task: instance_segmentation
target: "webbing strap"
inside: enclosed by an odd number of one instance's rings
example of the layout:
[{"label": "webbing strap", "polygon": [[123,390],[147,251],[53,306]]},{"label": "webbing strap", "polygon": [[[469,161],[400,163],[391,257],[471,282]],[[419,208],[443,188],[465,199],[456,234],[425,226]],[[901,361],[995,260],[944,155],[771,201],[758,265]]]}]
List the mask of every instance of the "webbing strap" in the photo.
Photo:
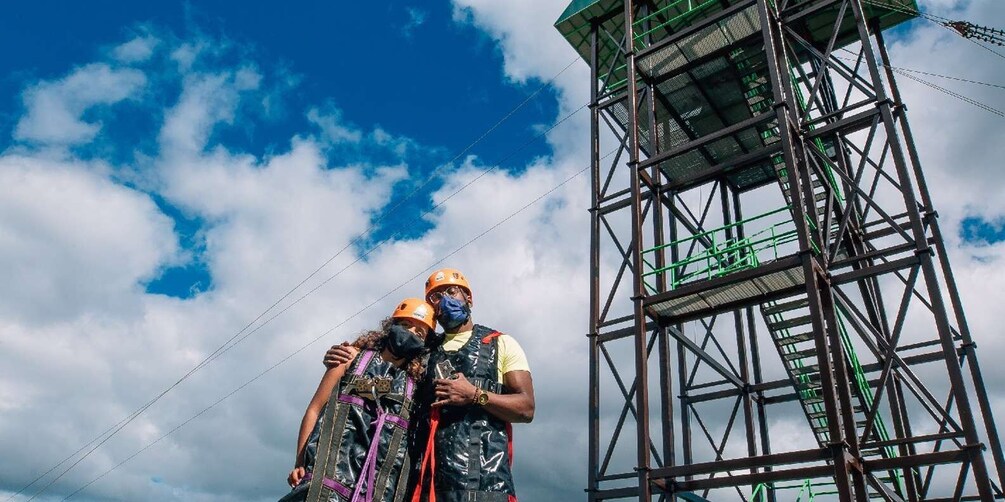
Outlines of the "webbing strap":
[{"label": "webbing strap", "polygon": [[502,335],[502,333],[498,331],[494,331],[483,337],[482,340],[481,340],[483,344],[486,344],[494,338],[495,338]]},{"label": "webbing strap", "polygon": [[[373,436],[358,478],[351,498],[351,502],[355,502],[362,500],[365,502],[372,502],[374,494],[374,484],[376,472],[376,460],[380,436],[385,422],[387,414],[378,406]],[[364,476],[366,480],[367,493],[365,498],[360,499]]]},{"label": "webbing strap", "polygon": [[338,401],[344,402],[350,404],[362,407],[365,406],[365,401],[360,397],[349,394],[343,394],[338,397]]},{"label": "webbing strap", "polygon": [[481,467],[481,435],[482,429],[481,422],[475,422],[471,424],[468,443],[468,459],[466,489],[476,491],[480,489]]},{"label": "webbing strap", "polygon": [[[335,434],[335,430],[341,430],[347,415],[346,410],[341,410],[337,404],[336,392],[332,394],[326,406],[318,442],[318,448],[315,460],[314,471],[325,473],[334,470],[334,452],[339,448],[334,442],[341,442],[341,437]],[[322,496],[321,489],[324,484],[315,482],[310,485],[307,498],[308,502],[319,502],[328,498]],[[326,477],[322,475],[322,480]]]},{"label": "webbing strap", "polygon": [[371,350],[367,350],[362,353],[360,360],[354,369],[353,374],[357,376],[362,374],[365,370],[372,358],[374,357],[375,351]]},{"label": "webbing strap", "polygon": [[[351,493],[349,489],[336,480],[325,477],[321,477],[321,481],[322,485],[338,493],[345,498],[349,498]],[[309,482],[313,477],[313,473],[307,473],[301,481],[301,483]]]},{"label": "webbing strap", "polygon": [[440,417],[440,409],[432,409],[430,419],[430,428],[426,448],[423,455],[422,463],[420,467],[418,483],[413,494],[412,502],[420,502],[423,492],[426,487],[427,478],[426,474],[429,473],[428,480],[429,497],[427,502],[436,502],[435,485],[435,436],[438,428]]},{"label": "webbing strap", "polygon": [[[315,462],[314,471],[322,474],[321,481],[312,483],[307,496],[308,502],[320,502],[329,498],[322,494],[322,487],[338,492],[348,499],[350,492],[346,488],[344,494],[333,484],[324,482],[331,479],[326,475],[333,475],[336,468],[335,463],[335,453],[340,447],[342,438],[341,432],[344,427],[348,413],[348,408],[336,406],[336,402],[343,402],[364,407],[365,403],[361,398],[347,394],[340,394],[333,392],[329,399],[325,412],[324,419],[319,439],[317,456]],[[371,350],[366,350],[360,355],[352,374],[358,376],[364,373],[375,353]]]},{"label": "webbing strap", "polygon": [[507,442],[507,447],[509,459],[509,464],[511,468],[514,460],[513,447],[513,431],[511,422],[506,422]]}]

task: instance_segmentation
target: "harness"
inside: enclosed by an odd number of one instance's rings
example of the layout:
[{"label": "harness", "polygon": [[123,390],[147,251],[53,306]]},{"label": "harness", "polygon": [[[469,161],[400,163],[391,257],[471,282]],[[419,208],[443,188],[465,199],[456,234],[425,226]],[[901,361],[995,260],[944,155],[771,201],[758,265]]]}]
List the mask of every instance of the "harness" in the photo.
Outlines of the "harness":
[{"label": "harness", "polygon": [[[418,485],[412,497],[411,502],[438,502],[457,502],[466,501],[489,502],[516,502],[511,472],[512,458],[512,425],[495,417],[480,407],[470,405],[458,407],[449,406],[430,410],[429,433],[419,472]],[[476,324],[467,344],[455,353],[449,354],[440,349],[433,353],[426,369],[431,372],[439,361],[447,359],[476,386],[494,393],[501,393],[502,387],[498,380],[498,337],[501,333]],[[438,461],[441,469],[437,472]]]},{"label": "harness", "polygon": [[[322,419],[317,452],[312,471],[306,475],[303,482],[309,482],[307,502],[332,501],[334,496],[353,502],[368,502],[384,500],[403,500],[411,464],[407,449],[407,439],[410,411],[413,407],[414,380],[402,371],[396,377],[387,375],[391,365],[380,360],[374,350],[363,351],[353,368],[350,378],[340,384],[337,392],[333,392],[326,406]],[[393,488],[392,499],[385,498]],[[396,470],[396,479],[391,479]]]}]

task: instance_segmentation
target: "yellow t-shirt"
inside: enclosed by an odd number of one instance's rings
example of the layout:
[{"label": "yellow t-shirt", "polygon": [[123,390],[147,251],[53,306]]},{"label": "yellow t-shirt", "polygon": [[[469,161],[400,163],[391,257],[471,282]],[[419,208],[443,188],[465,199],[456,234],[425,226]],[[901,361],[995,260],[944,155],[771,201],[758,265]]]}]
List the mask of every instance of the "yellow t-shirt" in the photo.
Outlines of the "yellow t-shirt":
[{"label": "yellow t-shirt", "polygon": [[[499,353],[497,369],[498,382],[503,383],[503,374],[513,371],[530,371],[529,365],[524,351],[517,341],[513,337],[503,334],[498,337],[498,349]],[[444,342],[442,345],[443,350],[447,352],[456,352],[468,342],[472,334],[471,330],[452,334],[447,334]]]}]

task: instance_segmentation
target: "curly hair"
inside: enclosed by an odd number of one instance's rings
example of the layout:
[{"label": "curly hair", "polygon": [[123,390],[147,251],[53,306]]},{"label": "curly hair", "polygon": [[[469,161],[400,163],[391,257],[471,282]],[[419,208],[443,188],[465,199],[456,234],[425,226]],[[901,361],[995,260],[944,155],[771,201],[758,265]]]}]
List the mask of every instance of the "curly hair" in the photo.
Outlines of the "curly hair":
[{"label": "curly hair", "polygon": [[[380,322],[378,330],[365,330],[360,335],[351,345],[360,350],[374,350],[380,352],[384,347],[383,341],[386,336],[393,321],[392,317],[387,317]],[[419,380],[424,376],[425,368],[421,357],[416,357],[407,363],[404,369],[414,380]]]}]

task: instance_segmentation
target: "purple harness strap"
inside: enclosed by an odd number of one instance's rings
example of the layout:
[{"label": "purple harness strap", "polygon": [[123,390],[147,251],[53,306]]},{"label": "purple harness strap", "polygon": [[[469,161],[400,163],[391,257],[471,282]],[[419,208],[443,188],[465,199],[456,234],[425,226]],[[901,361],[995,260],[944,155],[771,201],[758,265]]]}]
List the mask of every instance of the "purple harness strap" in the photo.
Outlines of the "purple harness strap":
[{"label": "purple harness strap", "polygon": [[[388,413],[376,403],[377,419],[373,422],[374,430],[371,442],[361,470],[360,477],[356,482],[354,491],[349,495],[348,489],[334,481],[326,478],[322,481],[326,486],[336,491],[353,502],[372,502],[375,496],[374,487],[377,469],[377,457],[380,443],[379,438],[385,424],[389,422],[407,430],[409,422],[399,416]],[[365,351],[353,374],[359,376],[365,369],[374,355],[375,351]],[[344,394],[339,397],[340,401],[359,406],[365,406],[365,401],[360,397]],[[409,376],[406,382],[406,399],[411,399],[415,385],[413,379]],[[361,499],[363,485],[360,481],[366,475],[367,494]],[[327,484],[330,480],[332,485]]]},{"label": "purple harness strap", "polygon": [[[326,487],[336,492],[345,498],[349,498],[350,494],[350,490],[348,488],[337,481],[326,477],[322,478],[322,484]],[[301,483],[309,482],[313,477],[313,473],[307,473],[301,481]]]},{"label": "purple harness strap", "polygon": [[343,394],[338,397],[339,401],[362,407],[365,406],[365,401],[360,397],[348,394]]},{"label": "purple harness strap", "polygon": [[361,375],[368,365],[370,361],[374,356],[375,352],[371,350],[367,350],[362,354],[361,359],[359,363],[356,367],[353,373],[355,375]]}]

